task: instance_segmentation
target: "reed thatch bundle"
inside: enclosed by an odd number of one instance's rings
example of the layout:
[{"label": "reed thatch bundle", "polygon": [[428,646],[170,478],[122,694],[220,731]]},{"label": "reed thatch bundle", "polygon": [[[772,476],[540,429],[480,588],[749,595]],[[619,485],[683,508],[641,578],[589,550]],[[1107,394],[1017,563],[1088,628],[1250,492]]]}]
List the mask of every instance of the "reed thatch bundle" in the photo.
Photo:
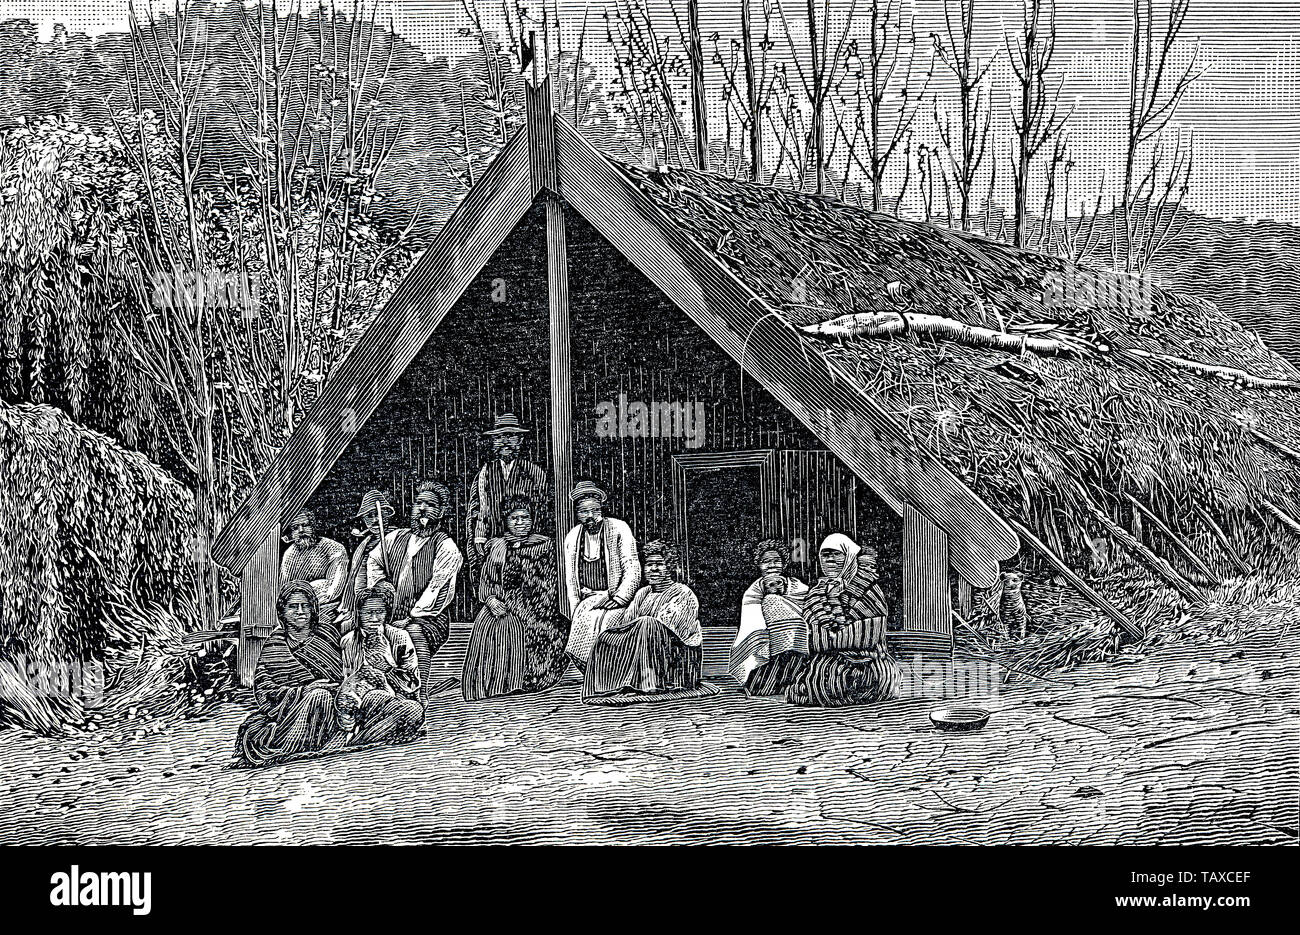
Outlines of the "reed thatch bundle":
[{"label": "reed thatch bundle", "polygon": [[151,653],[178,648],[180,633],[192,626],[193,558],[191,494],[139,453],[125,451],[105,436],[74,424],[63,412],[46,406],[0,404],[0,462],[6,466],[6,482],[0,486],[0,720],[49,731],[76,712],[85,672],[96,672],[95,692],[111,692],[122,667],[144,663]]}]

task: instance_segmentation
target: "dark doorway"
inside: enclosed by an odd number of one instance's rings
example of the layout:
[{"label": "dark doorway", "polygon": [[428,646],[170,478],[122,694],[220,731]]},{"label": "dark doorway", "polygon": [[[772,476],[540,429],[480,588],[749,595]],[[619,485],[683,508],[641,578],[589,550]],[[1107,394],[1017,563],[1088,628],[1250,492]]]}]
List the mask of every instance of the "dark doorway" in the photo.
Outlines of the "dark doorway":
[{"label": "dark doorway", "polygon": [[741,597],[753,578],[748,553],[752,543],[762,538],[760,469],[752,467],[691,472],[688,478],[686,497],[688,536],[686,562],[700,602],[701,624],[705,626],[735,625],[738,619]]},{"label": "dark doorway", "polygon": [[750,553],[755,543],[772,533],[775,521],[772,499],[775,464],[773,452],[736,452],[701,455],[681,455],[674,458],[674,496],[677,515],[677,527],[685,572],[700,601],[700,621],[703,626],[737,626],[741,596],[755,577]]}]

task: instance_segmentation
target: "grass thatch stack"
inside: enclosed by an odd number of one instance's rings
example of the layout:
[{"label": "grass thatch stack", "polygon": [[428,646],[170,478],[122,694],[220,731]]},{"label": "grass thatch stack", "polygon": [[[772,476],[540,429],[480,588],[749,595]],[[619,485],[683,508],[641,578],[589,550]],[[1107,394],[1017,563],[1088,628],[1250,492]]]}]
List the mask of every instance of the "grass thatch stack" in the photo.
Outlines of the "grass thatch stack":
[{"label": "grass thatch stack", "polygon": [[0,463],[5,464],[6,482],[0,486],[0,721],[49,732],[80,716],[82,695],[93,693],[98,704],[130,682],[138,695],[146,685],[170,687],[187,665],[179,648],[179,636],[192,622],[192,499],[190,493],[142,455],[124,450],[107,437],[74,424],[63,412],[46,406],[0,404]]},{"label": "grass thatch stack", "polygon": [[[734,273],[777,309],[807,342],[809,359],[863,388],[930,451],[1004,516],[1020,521],[1134,616],[1169,625],[1196,595],[1211,603],[1230,593],[1221,583],[1255,575],[1279,583],[1293,576],[1300,512],[1300,371],[1207,302],[1122,277],[1070,266],[1058,258],[1015,250],[1007,245],[861,210],[829,199],[677,169],[661,172],[627,169],[634,182],[680,226],[708,245]],[[1042,596],[1056,584],[1027,559],[1040,619],[1055,619],[1060,610]],[[954,323],[946,336],[921,332],[906,316],[934,315]],[[1086,610],[1076,632],[1096,628],[1099,643],[1112,643],[1111,629]],[[1038,647],[1035,665],[1077,659]]]}]

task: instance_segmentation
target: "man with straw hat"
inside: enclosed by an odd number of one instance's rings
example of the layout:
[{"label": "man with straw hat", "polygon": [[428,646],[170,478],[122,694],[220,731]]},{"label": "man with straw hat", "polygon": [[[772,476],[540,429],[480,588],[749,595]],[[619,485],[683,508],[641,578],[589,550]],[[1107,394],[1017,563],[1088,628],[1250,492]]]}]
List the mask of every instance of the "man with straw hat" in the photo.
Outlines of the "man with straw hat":
[{"label": "man with straw hat", "polygon": [[567,590],[572,622],[566,651],[575,659],[580,669],[584,669],[592,648],[601,632],[618,623],[641,584],[641,563],[635,538],[626,522],[605,515],[606,492],[591,481],[581,481],[570,491],[570,499],[575,505],[579,522],[564,538],[564,585]]},{"label": "man with straw hat", "polygon": [[368,587],[367,566],[367,557],[380,541],[385,538],[395,512],[386,494],[376,489],[370,489],[363,497],[358,510],[352,520],[360,522],[352,531],[352,535],[360,537],[360,542],[352,554],[347,580],[340,606],[340,630],[345,633],[351,630],[356,624],[353,614],[356,595]]},{"label": "man with straw hat", "polygon": [[471,558],[475,567],[479,564],[489,541],[505,534],[504,518],[499,514],[499,505],[507,496],[526,496],[540,508],[544,507],[548,484],[545,472],[536,464],[520,456],[527,430],[513,412],[496,415],[493,428],[484,433],[484,437],[491,440],[495,457],[479,470],[469,491],[466,521],[466,538],[472,545]]}]

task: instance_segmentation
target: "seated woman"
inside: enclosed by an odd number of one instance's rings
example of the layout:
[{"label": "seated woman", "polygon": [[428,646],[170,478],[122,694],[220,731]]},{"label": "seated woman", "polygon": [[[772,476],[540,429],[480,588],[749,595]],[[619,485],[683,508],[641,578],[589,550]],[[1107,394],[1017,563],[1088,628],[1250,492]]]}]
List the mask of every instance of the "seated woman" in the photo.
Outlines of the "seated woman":
[{"label": "seated woman", "polygon": [[698,599],[689,587],[672,579],[677,566],[677,554],[666,542],[656,540],[646,545],[643,551],[644,579],[648,583],[637,591],[621,620],[601,632],[593,645],[584,674],[583,701],[601,703],[599,699],[626,694],[652,695],[668,693],[677,695],[700,688],[702,635],[698,620]]},{"label": "seated woman", "polygon": [[823,542],[819,551],[821,576],[811,589],[804,604],[804,619],[808,627],[810,655],[806,666],[787,689],[786,700],[797,705],[833,707],[868,703],[897,697],[901,680],[900,667],[886,649],[885,636],[887,605],[877,581],[877,553],[869,546],[861,548],[846,536],[834,533]]},{"label": "seated woman", "polygon": [[321,623],[317,594],[310,582],[293,580],[283,584],[277,603],[278,624],[264,643],[254,676],[254,695],[258,710],[245,720],[237,734],[236,755],[242,765],[260,766],[298,754],[321,749],[334,734],[334,693],[342,675],[338,630],[331,624]]},{"label": "seated woman", "polygon": [[343,679],[335,698],[337,727],[343,733],[342,744],[400,742],[414,737],[424,720],[423,706],[417,701],[420,685],[419,665],[411,638],[406,631],[391,625],[391,617],[396,597],[394,587],[387,581],[383,581],[359,593],[356,602],[356,626],[343,636],[341,643]]},{"label": "seated woman", "polygon": [[742,598],[739,630],[731,651],[729,672],[753,696],[767,696],[783,693],[807,662],[808,647],[808,630],[802,616],[802,607],[810,589],[799,579],[785,574],[789,559],[789,548],[773,538],[758,542],[753,554],[760,578],[747,589]]},{"label": "seated woman", "polygon": [[462,694],[467,701],[497,696],[541,691],[555,685],[569,663],[564,651],[569,632],[569,622],[558,613],[556,561],[552,539],[532,532],[534,504],[526,495],[511,495],[502,499],[500,506],[507,535],[490,540],[483,556],[477,594],[482,604],[474,623],[462,675]]},{"label": "seated woman", "polygon": [[238,766],[264,766],[306,754],[341,749],[349,742],[356,744],[400,741],[413,738],[423,722],[423,708],[417,703],[395,698],[364,700],[356,715],[356,732],[350,739],[337,729],[336,695],[343,679],[343,662],[338,631],[320,620],[315,589],[305,581],[288,581],[282,588],[277,607],[280,623],[265,642],[254,677],[254,695],[258,709],[241,724],[235,744]]}]

